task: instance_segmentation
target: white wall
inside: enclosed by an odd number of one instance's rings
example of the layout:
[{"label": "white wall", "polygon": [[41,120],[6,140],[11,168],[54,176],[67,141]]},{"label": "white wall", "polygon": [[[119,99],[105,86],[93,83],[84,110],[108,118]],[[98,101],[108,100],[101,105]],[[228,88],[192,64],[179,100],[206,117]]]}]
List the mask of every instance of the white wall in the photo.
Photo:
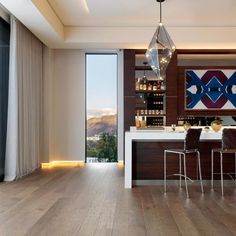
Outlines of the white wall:
[{"label": "white wall", "polygon": [[54,152],[49,161],[58,160],[84,160],[85,156],[85,56],[83,51],[79,50],[54,50],[54,55],[53,59],[54,63],[53,72],[53,102],[54,140]]},{"label": "white wall", "polygon": [[[46,162],[58,160],[80,160],[84,161],[85,157],[85,114],[86,110],[85,95],[85,52],[81,50],[68,49],[62,50],[53,50],[46,47],[44,49],[44,120],[45,124],[44,135],[44,141],[45,151],[41,162]],[[123,76],[123,52],[122,50],[118,52],[118,161],[123,160]]]}]

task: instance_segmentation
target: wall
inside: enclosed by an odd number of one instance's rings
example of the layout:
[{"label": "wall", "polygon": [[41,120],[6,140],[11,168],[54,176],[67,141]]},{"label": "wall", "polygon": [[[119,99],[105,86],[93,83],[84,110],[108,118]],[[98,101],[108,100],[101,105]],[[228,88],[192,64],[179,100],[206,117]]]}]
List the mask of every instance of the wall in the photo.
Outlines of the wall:
[{"label": "wall", "polygon": [[177,106],[178,110],[177,115],[180,116],[192,116],[190,115],[197,116],[236,116],[236,109],[228,110],[209,110],[211,109],[205,110],[189,110],[185,109],[185,71],[188,69],[200,69],[204,70],[213,69],[231,69],[236,70],[236,50],[228,50],[224,49],[220,50],[185,50],[177,49],[178,57],[178,65],[177,69],[178,71],[176,79],[177,83],[177,102],[178,100]]},{"label": "wall", "polygon": [[54,68],[53,72],[54,80],[54,118],[53,116],[54,124],[54,153],[53,160],[84,160],[85,154],[85,60],[84,53],[80,50],[54,50]]},{"label": "wall", "polygon": [[[42,162],[46,162],[58,160],[80,160],[84,161],[85,157],[85,111],[86,107],[85,98],[85,51],[79,50],[56,50],[48,49],[45,45],[44,50],[44,125],[44,148],[45,146],[44,154],[41,160]],[[121,161],[123,160],[123,106],[123,52],[121,49],[118,53],[118,160]]]},{"label": "wall", "polygon": [[54,150],[50,157],[50,161],[57,160],[84,160],[85,156],[85,56],[83,51],[79,50],[54,50],[53,61],[53,90],[52,94],[53,98],[53,141]]}]

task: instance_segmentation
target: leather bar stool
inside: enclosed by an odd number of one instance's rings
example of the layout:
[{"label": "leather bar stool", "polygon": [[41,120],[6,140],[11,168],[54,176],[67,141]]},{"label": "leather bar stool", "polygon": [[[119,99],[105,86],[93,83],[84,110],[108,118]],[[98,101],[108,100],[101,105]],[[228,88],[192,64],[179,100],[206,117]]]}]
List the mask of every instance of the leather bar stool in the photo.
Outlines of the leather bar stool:
[{"label": "leather bar stool", "polygon": [[[201,189],[202,193],[204,192],[203,189],[202,179],[201,170],[200,153],[198,149],[199,141],[202,129],[198,128],[194,129],[195,128],[191,128],[187,130],[186,136],[184,142],[184,148],[182,149],[169,149],[164,151],[164,192],[166,192],[166,177],[167,179],[166,170],[166,161],[167,155],[165,154],[169,153],[178,154],[179,156],[179,173],[177,174],[172,174],[180,177],[180,188],[181,186],[181,182],[183,176],[184,178],[187,198],[189,198],[187,179],[192,180],[187,176],[186,169],[186,157],[188,154],[195,153],[197,154],[197,159],[199,174]],[[181,169],[182,165],[181,162],[183,156],[183,175]]]},{"label": "leather bar stool", "polygon": [[[236,176],[236,129],[232,128],[224,128],[222,134],[222,145],[220,149],[212,149],[211,156],[211,186],[213,190],[214,184],[214,174],[220,174],[221,176],[221,187],[222,197],[224,194],[224,184],[223,175],[227,174],[228,175],[231,177],[234,182],[236,182],[233,178],[232,175],[232,174]],[[227,154],[225,153],[234,153],[235,159],[235,172],[233,173],[224,173],[223,170],[223,154]],[[214,173],[214,153],[216,153],[216,152],[220,153],[220,173]]]}]

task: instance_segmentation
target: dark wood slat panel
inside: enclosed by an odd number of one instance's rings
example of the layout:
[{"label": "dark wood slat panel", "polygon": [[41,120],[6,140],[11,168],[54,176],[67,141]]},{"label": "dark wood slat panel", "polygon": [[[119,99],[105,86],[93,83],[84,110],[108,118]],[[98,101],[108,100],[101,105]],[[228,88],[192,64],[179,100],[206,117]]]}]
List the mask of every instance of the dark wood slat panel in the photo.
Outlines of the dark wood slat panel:
[{"label": "dark wood slat panel", "polygon": [[126,131],[130,129],[130,126],[135,126],[135,115],[136,109],[135,111],[136,98],[134,97],[125,97],[124,100],[124,115],[125,113],[124,122],[124,130]]},{"label": "dark wood slat panel", "polygon": [[124,50],[124,96],[135,96],[135,50]]},{"label": "dark wood slat panel", "polygon": [[[165,149],[178,148],[183,148],[183,142],[133,142],[133,179],[163,179],[163,157]],[[200,145],[201,158],[202,174],[204,179],[210,179],[211,175],[211,151],[212,147],[217,148],[221,146],[221,142],[201,142]],[[172,154],[168,154],[167,163],[168,174],[174,173],[178,173],[179,164],[178,163],[178,155]],[[187,170],[188,176],[194,179],[196,178],[196,158],[191,155],[188,155],[187,160]],[[225,172],[234,172],[234,154],[227,154],[224,159],[224,168]],[[217,155],[215,157],[215,170],[219,172],[219,159]]]},{"label": "dark wood slat panel", "polygon": [[176,124],[177,118],[177,108],[178,102],[178,98],[177,96],[173,97],[175,96],[171,97],[166,97],[166,125]]},{"label": "dark wood slat panel", "polygon": [[167,68],[166,75],[166,93],[167,97],[170,96],[176,96],[177,94],[177,71],[178,73],[177,66],[177,53],[174,53],[169,64]]}]

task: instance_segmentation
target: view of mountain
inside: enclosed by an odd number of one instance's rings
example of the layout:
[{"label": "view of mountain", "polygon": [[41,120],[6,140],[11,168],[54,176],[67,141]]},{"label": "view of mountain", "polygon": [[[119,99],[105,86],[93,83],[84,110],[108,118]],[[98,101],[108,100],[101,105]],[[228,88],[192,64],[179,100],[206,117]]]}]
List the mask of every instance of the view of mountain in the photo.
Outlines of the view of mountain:
[{"label": "view of mountain", "polygon": [[107,133],[111,133],[111,132],[116,130],[116,115],[104,115],[106,116],[99,117],[95,117],[88,119],[87,124],[87,136],[90,137],[94,136],[95,134],[99,134],[98,135],[105,132]]}]

